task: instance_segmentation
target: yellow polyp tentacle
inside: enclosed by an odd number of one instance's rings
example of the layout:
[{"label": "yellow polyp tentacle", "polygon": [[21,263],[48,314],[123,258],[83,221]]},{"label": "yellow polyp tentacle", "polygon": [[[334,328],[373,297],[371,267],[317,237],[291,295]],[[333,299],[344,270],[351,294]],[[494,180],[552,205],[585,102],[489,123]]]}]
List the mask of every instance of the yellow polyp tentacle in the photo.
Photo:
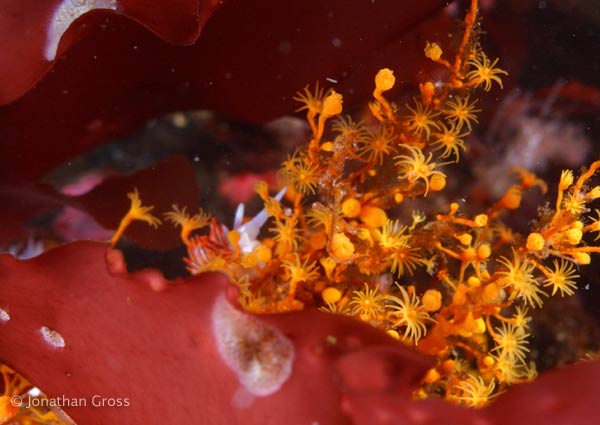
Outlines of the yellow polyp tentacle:
[{"label": "yellow polyp tentacle", "polygon": [[135,188],[134,191],[127,194],[131,201],[130,209],[121,221],[117,230],[111,239],[111,245],[114,247],[130,224],[134,221],[144,221],[150,226],[154,228],[158,227],[161,223],[160,219],[150,214],[150,211],[154,209],[154,206],[144,207],[141,202],[137,188]]},{"label": "yellow polyp tentacle", "polygon": [[180,237],[186,246],[190,246],[191,244],[190,236],[193,231],[198,230],[209,225],[210,221],[210,215],[205,213],[200,209],[199,213],[191,217],[187,214],[185,206],[181,211],[177,205],[172,205],[173,211],[165,213],[165,218],[176,226],[181,226]]}]

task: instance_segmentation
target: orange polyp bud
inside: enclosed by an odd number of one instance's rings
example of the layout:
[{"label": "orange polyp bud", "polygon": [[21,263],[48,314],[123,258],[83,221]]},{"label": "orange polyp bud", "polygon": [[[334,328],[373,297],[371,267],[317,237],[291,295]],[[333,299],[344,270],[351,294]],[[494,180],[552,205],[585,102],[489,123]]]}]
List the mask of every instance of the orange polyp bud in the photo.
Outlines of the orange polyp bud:
[{"label": "orange polyp bud", "polygon": [[342,295],[340,290],[336,288],[333,287],[329,287],[322,291],[321,295],[323,300],[327,303],[332,304],[336,303],[340,300]]},{"label": "orange polyp bud", "polygon": [[470,245],[472,241],[472,237],[471,235],[467,233],[462,233],[464,234],[457,235],[456,238],[462,244],[466,246]]},{"label": "orange polyp bud", "polygon": [[482,296],[483,298],[483,302],[486,303],[492,303],[500,301],[501,293],[501,288],[500,288],[494,283],[490,283],[484,287]]},{"label": "orange polyp bud", "polygon": [[265,263],[271,260],[272,254],[272,252],[270,248],[264,245],[261,245],[257,247],[253,251],[255,255],[257,260],[262,263]]},{"label": "orange polyp bud", "polygon": [[460,255],[462,261],[473,261],[477,259],[477,254],[475,249],[471,247],[469,247],[464,250]]},{"label": "orange polyp bud", "polygon": [[320,293],[324,290],[326,289],[326,282],[322,280],[319,280],[313,284],[313,291],[316,293]]},{"label": "orange polyp bud", "polygon": [[386,333],[393,338],[397,340],[401,339],[399,334],[396,330],[390,329],[391,330],[387,330]]},{"label": "orange polyp bud", "polygon": [[319,260],[321,264],[325,270],[326,274],[329,279],[332,279],[332,273],[334,270],[336,266],[336,262],[330,257],[324,257]]},{"label": "orange polyp bud", "polygon": [[475,224],[479,227],[484,227],[486,226],[488,222],[488,218],[487,214],[478,214],[474,219]]},{"label": "orange polyp bud", "polygon": [[456,362],[453,360],[447,360],[442,363],[442,368],[445,373],[450,374],[454,372],[456,368]]},{"label": "orange polyp bud", "polygon": [[457,288],[456,292],[453,296],[452,302],[456,305],[464,305],[467,301],[466,293],[467,289],[466,285],[462,284],[459,284]]},{"label": "orange polyp bud", "polygon": [[591,260],[591,258],[589,254],[585,252],[576,252],[571,254],[573,258],[578,264],[582,265],[586,265],[590,264]]},{"label": "orange polyp bud", "polygon": [[424,105],[429,105],[431,102],[435,93],[435,86],[431,81],[427,81],[426,83],[420,83],[419,86]]},{"label": "orange polyp bud", "polygon": [[422,299],[422,303],[425,311],[430,312],[438,311],[441,307],[442,301],[442,296],[440,292],[436,290],[430,289],[423,294]]},{"label": "orange polyp bud", "polygon": [[480,286],[481,284],[481,280],[478,278],[474,276],[472,276],[467,279],[467,284],[471,287],[475,288]]},{"label": "orange polyp bud", "polygon": [[326,152],[332,152],[334,148],[334,146],[333,142],[329,141],[325,142],[321,145],[321,150],[325,151]]},{"label": "orange polyp bud", "polygon": [[495,361],[493,357],[488,355],[483,358],[482,363],[487,367],[492,367],[495,363]]},{"label": "orange polyp bud", "polygon": [[386,212],[380,208],[372,206],[364,206],[361,210],[360,215],[360,219],[368,226],[375,228],[381,227],[387,222],[388,218]]},{"label": "orange polyp bud", "polygon": [[473,332],[476,334],[484,334],[486,331],[486,325],[484,319],[481,317],[479,317],[479,318],[475,320],[475,328]]},{"label": "orange polyp bud", "polygon": [[323,100],[321,115],[326,118],[332,117],[338,115],[342,112],[342,107],[343,99],[342,95],[332,90],[330,94]]},{"label": "orange polyp bud", "polygon": [[522,197],[522,189],[518,186],[515,185],[510,188],[507,191],[499,202],[499,205],[507,209],[517,209],[520,205]]},{"label": "orange polyp bud", "polygon": [[257,258],[254,252],[250,253],[248,253],[243,255],[241,259],[241,263],[242,267],[247,268],[253,268],[257,266]]},{"label": "orange polyp bud", "polygon": [[364,228],[359,229],[359,230],[357,235],[359,239],[368,241],[372,241],[372,238],[371,233],[368,229]]},{"label": "orange polyp bud", "polygon": [[443,175],[433,175],[429,180],[429,190],[432,191],[441,191],[446,185],[446,177]]},{"label": "orange polyp bud", "polygon": [[572,228],[583,229],[584,225],[582,221],[578,220],[572,224]]},{"label": "orange polyp bud", "polygon": [[401,193],[397,193],[394,195],[394,199],[396,203],[400,203],[403,202],[404,198],[404,197]]},{"label": "orange polyp bud", "polygon": [[325,248],[327,241],[326,235],[322,233],[312,233],[309,238],[308,242],[313,249],[315,250],[319,250]]},{"label": "orange polyp bud", "polygon": [[438,373],[436,369],[429,369],[426,373],[424,379],[423,377],[423,382],[429,384],[430,384],[437,382],[440,378],[440,376],[439,371]]},{"label": "orange polyp bud", "polygon": [[526,247],[528,250],[535,251],[539,251],[543,249],[545,245],[545,241],[543,236],[539,233],[535,232],[531,233],[530,233],[527,239]]},{"label": "orange polyp bud", "polygon": [[565,232],[567,239],[567,240],[571,245],[575,245],[579,244],[582,238],[583,234],[582,230],[577,228],[574,228],[570,229]]},{"label": "orange polyp bud", "polygon": [[435,43],[436,42],[432,43],[427,42],[424,52],[426,57],[434,61],[438,61],[441,57],[443,53],[443,51],[439,44]]},{"label": "orange polyp bud", "polygon": [[375,77],[375,84],[374,97],[376,97],[383,92],[391,89],[395,84],[395,77],[392,70],[384,68],[379,70]]},{"label": "orange polyp bud", "polygon": [[330,249],[332,254],[336,257],[343,260],[347,259],[353,255],[355,250],[354,246],[350,240],[345,234],[341,233],[336,233],[332,238],[330,244]]},{"label": "orange polyp bud", "polygon": [[475,333],[480,333],[480,327],[478,324],[476,318],[475,320],[471,311],[467,315],[465,319],[459,326],[458,331],[459,335],[466,337],[471,337]]},{"label": "orange polyp bud", "polygon": [[489,244],[481,244],[477,249],[477,256],[479,261],[484,260],[490,257],[491,253],[491,248]]},{"label": "orange polyp bud", "polygon": [[351,218],[358,217],[361,211],[361,205],[359,201],[355,198],[348,198],[343,202],[341,208],[343,216],[344,215]]}]

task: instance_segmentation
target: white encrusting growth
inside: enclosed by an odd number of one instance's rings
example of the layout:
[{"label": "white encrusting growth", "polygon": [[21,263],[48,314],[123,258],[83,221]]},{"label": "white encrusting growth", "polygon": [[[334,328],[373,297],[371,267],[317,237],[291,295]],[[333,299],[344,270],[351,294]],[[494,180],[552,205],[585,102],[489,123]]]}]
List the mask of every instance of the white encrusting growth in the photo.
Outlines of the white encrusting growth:
[{"label": "white encrusting growth", "polygon": [[44,326],[40,328],[40,332],[45,342],[54,348],[65,348],[65,343],[64,338],[58,332],[47,327]]},{"label": "white encrusting growth", "polygon": [[0,309],[0,322],[7,322],[10,320],[10,316],[8,312],[5,310],[1,308]]},{"label": "white encrusting growth", "polygon": [[116,10],[117,6],[117,0],[63,0],[53,13],[48,28],[46,38],[46,43],[44,53],[45,58],[49,61],[55,60],[59,43],[62,36],[74,21],[84,14],[92,10],[99,9],[105,9]]},{"label": "white encrusting growth", "polygon": [[37,257],[43,253],[45,249],[43,240],[36,240],[30,237],[24,245],[20,243],[13,243],[7,247],[6,252],[12,255],[16,258],[20,260],[26,260]]},{"label": "white encrusting growth", "polygon": [[226,300],[224,296],[220,296],[215,302],[212,313],[212,330],[218,352],[226,364],[237,376],[244,389],[254,396],[268,396],[278,391],[291,375],[295,353],[293,343],[277,328],[261,321],[249,314],[237,310]]}]

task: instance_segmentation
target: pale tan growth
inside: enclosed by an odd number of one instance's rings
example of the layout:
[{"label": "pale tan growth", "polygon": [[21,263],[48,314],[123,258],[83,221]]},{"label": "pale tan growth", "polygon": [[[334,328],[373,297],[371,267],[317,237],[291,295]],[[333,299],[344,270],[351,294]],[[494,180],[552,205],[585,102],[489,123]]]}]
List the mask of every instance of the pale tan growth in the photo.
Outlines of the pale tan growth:
[{"label": "pale tan growth", "polygon": [[0,322],[7,322],[10,320],[10,316],[8,312],[5,310],[1,308],[0,309]]},{"label": "pale tan growth", "polygon": [[56,9],[53,14],[47,31],[46,42],[44,53],[45,58],[49,61],[55,60],[59,43],[62,36],[74,21],[89,11],[96,9],[106,9],[117,10],[117,0],[64,0]]},{"label": "pale tan growth", "polygon": [[49,345],[54,348],[65,348],[65,343],[64,339],[60,333],[47,327],[44,326],[40,328],[40,332],[44,341]]},{"label": "pale tan growth", "polygon": [[212,330],[218,352],[225,363],[237,376],[238,380],[247,391],[255,396],[268,396],[278,391],[290,377],[293,367],[295,352],[293,344],[280,330],[273,326],[262,322],[251,315],[237,310],[222,295],[216,299],[212,312]]}]

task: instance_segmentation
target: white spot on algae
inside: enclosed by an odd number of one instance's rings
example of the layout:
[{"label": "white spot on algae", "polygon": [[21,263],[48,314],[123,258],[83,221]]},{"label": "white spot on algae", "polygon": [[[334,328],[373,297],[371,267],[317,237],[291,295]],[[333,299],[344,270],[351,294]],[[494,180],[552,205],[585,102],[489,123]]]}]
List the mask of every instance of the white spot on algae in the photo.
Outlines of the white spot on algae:
[{"label": "white spot on algae", "polygon": [[43,326],[40,330],[42,337],[46,343],[55,348],[65,348],[65,343],[64,338],[56,331]]},{"label": "white spot on algae", "polygon": [[116,10],[117,6],[117,0],[63,0],[53,13],[47,32],[46,43],[44,51],[44,55],[47,60],[51,61],[55,59],[59,43],[62,36],[74,21],[84,14],[95,9],[103,9]]},{"label": "white spot on algae", "polygon": [[234,371],[243,387],[251,394],[257,396],[268,396],[278,391],[291,375],[295,353],[293,343],[274,326],[264,323],[253,316],[237,310],[226,300],[224,296],[220,296],[215,302],[212,313],[212,329],[218,351],[224,361],[230,369]]},{"label": "white spot on algae", "polygon": [[1,308],[0,309],[0,322],[7,322],[10,320],[10,316],[8,312],[5,310]]}]

